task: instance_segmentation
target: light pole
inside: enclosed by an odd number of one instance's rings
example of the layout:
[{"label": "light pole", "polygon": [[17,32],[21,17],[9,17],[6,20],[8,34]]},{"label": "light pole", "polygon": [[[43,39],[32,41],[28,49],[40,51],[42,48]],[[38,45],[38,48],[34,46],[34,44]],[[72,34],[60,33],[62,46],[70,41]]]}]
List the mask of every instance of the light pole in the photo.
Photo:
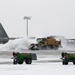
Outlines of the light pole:
[{"label": "light pole", "polygon": [[24,16],[24,20],[26,20],[27,24],[27,32],[26,30],[27,34],[27,38],[28,36],[28,20],[31,20],[31,17],[27,16]]}]

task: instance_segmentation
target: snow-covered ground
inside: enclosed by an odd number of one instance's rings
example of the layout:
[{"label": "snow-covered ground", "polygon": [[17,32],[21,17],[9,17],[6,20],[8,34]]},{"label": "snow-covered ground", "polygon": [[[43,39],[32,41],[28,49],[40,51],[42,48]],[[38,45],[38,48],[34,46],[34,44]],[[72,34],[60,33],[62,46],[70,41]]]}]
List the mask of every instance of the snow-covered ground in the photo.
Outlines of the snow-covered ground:
[{"label": "snow-covered ground", "polygon": [[68,64],[70,65],[62,65],[62,63],[60,62],[56,62],[52,63],[50,62],[48,63],[33,63],[30,65],[22,64],[24,65],[20,65],[6,64],[1,64],[0,67],[0,74],[3,75],[75,75],[75,66],[71,64],[73,63]]},{"label": "snow-covered ground", "polygon": [[[37,42],[35,40],[31,40],[26,38],[23,39],[17,39],[12,41],[11,39],[8,43],[7,43],[3,45],[4,44],[0,44],[0,74],[3,75],[64,75],[62,74],[67,75],[75,75],[75,65],[74,67],[73,63],[69,63],[69,65],[62,65],[61,58],[60,60],[61,56],[61,52],[66,51],[73,51],[75,52],[74,44],[72,47],[72,44],[69,50],[69,46],[71,45],[66,43],[68,42],[64,41],[63,42],[63,46],[64,46],[63,48],[59,48],[59,50],[46,50],[32,51],[28,50],[28,46],[33,42]],[[18,65],[13,65],[13,59],[11,59],[12,57],[12,53],[13,51],[24,52],[29,52],[36,53],[37,55],[37,59],[39,60],[33,60],[32,64],[30,65],[26,65],[24,62],[22,65],[16,64]]]}]

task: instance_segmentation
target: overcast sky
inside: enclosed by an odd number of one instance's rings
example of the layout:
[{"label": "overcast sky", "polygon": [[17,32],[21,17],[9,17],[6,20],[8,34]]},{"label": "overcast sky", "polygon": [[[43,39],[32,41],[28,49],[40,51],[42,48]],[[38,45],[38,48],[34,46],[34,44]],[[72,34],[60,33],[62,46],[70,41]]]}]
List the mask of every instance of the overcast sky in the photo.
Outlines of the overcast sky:
[{"label": "overcast sky", "polygon": [[28,23],[29,27],[28,26],[29,31],[28,35],[32,37],[33,36],[51,36],[49,35],[64,36],[66,38],[75,38],[75,0],[0,0],[0,21],[5,29],[8,35],[8,36],[13,37],[26,37],[26,20],[22,19],[25,17],[23,16],[29,16],[33,17],[29,21]]}]

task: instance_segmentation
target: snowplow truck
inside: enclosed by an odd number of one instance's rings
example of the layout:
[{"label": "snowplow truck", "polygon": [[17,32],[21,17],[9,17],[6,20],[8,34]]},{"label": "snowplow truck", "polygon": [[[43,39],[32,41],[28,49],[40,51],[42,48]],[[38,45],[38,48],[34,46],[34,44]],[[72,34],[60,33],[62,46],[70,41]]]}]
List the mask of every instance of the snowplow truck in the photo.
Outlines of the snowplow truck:
[{"label": "snowplow truck", "polygon": [[37,38],[37,41],[36,39],[37,43],[35,45],[34,43],[29,46],[30,51],[31,50],[35,50],[46,49],[52,49],[57,50],[61,45],[61,40],[59,41],[52,37],[49,37],[45,38]]},{"label": "snowplow truck", "polygon": [[61,53],[62,59],[61,57],[62,61],[63,66],[64,65],[68,65],[69,62],[73,62],[74,66],[75,64],[75,53],[73,52],[63,52]]},{"label": "snowplow truck", "polygon": [[13,64],[23,64],[24,61],[26,64],[31,64],[32,62],[32,60],[37,60],[37,57],[35,53],[25,53],[13,52]]}]

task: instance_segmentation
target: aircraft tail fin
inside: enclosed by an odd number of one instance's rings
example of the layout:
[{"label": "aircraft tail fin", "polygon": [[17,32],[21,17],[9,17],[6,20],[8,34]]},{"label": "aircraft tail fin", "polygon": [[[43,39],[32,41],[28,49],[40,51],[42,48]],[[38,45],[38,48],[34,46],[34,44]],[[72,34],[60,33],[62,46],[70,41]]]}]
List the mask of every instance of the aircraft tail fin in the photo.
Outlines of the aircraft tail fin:
[{"label": "aircraft tail fin", "polygon": [[9,38],[4,28],[0,22],[0,43],[4,43],[3,44],[9,41]]}]

